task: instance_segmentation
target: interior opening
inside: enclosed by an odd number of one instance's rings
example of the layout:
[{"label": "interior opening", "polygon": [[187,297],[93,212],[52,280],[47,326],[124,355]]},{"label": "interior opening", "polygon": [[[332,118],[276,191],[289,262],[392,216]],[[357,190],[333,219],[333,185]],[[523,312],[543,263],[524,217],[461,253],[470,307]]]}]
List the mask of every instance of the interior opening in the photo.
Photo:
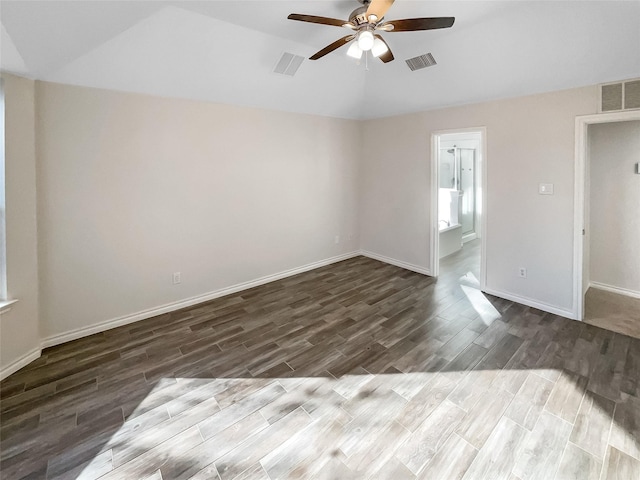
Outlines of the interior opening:
[{"label": "interior opening", "polygon": [[[438,220],[439,248],[438,259],[444,258],[462,250],[464,244],[480,239],[480,224],[479,219],[481,200],[479,196],[481,189],[481,178],[479,166],[481,155],[481,132],[465,132],[461,133],[444,134],[439,136],[438,157]],[[479,257],[480,251],[478,247],[477,252]]]},{"label": "interior opening", "polygon": [[640,243],[640,222],[637,210],[640,203],[640,175],[636,166],[640,149],[640,120],[592,124],[588,126],[587,158],[585,164],[585,221],[583,279],[583,292],[585,296],[584,315],[585,322],[628,335],[640,338],[640,253],[637,248]]}]

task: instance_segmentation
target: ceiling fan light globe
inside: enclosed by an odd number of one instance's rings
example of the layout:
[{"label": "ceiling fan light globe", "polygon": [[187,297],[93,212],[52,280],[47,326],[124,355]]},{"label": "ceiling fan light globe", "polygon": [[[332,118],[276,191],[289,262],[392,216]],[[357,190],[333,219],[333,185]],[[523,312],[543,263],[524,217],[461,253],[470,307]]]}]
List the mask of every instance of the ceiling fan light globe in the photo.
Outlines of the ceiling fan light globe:
[{"label": "ceiling fan light globe", "polygon": [[359,47],[363,51],[370,51],[374,44],[374,36],[370,31],[366,30],[359,33],[357,42]]},{"label": "ceiling fan light globe", "polygon": [[383,41],[379,38],[375,38],[373,45],[371,49],[372,55],[377,58],[386,53],[389,49],[385,42]]},{"label": "ceiling fan light globe", "polygon": [[363,55],[363,51],[359,46],[357,42],[353,42],[347,51],[348,56],[356,59],[360,59]]}]

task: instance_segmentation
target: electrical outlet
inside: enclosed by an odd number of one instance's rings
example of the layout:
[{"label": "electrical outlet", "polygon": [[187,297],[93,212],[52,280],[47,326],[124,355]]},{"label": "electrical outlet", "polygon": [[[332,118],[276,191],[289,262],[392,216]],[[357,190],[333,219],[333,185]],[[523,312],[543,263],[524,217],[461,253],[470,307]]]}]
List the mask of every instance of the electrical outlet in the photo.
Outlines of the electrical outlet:
[{"label": "electrical outlet", "polygon": [[172,276],[172,282],[174,285],[182,283],[181,282],[181,272],[174,272]]},{"label": "electrical outlet", "polygon": [[527,269],[523,267],[520,267],[519,270],[518,274],[520,278],[527,278]]},{"label": "electrical outlet", "polygon": [[334,242],[335,244],[339,244],[340,240],[340,236],[338,235],[337,234],[334,238]]},{"label": "electrical outlet", "polygon": [[552,184],[546,184],[540,183],[539,186],[539,194],[542,195],[553,195],[554,193],[554,185]]}]

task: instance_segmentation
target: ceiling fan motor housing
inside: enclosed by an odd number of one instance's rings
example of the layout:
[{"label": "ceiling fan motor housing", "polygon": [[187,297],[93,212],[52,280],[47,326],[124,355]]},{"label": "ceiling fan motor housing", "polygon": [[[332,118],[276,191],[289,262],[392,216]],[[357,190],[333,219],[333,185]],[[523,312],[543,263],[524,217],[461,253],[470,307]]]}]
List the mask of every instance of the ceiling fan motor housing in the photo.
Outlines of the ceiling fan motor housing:
[{"label": "ceiling fan motor housing", "polygon": [[357,28],[361,26],[369,23],[366,13],[367,11],[367,6],[365,5],[354,10],[351,14],[349,18],[349,22],[356,26]]}]

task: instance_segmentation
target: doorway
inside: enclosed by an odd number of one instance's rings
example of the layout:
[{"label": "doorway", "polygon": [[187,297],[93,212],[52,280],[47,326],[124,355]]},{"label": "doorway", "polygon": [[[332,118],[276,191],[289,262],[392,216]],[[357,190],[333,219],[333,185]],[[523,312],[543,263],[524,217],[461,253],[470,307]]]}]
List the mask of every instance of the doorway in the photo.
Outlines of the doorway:
[{"label": "doorway", "polygon": [[482,127],[465,129],[442,131],[432,133],[432,171],[431,194],[432,208],[431,215],[432,275],[438,277],[441,272],[441,265],[445,268],[465,269],[465,265],[469,267],[466,273],[473,277],[472,281],[481,289],[485,286],[485,235],[484,220],[486,216],[486,129]]},{"label": "doorway", "polygon": [[640,175],[638,162],[640,121],[640,110],[580,117],[576,118],[576,172],[575,199],[576,211],[574,239],[575,245],[574,296],[575,318],[604,328],[640,338],[640,272],[637,268],[640,257],[637,247],[640,241],[640,223],[637,215]]},{"label": "doorway", "polygon": [[[439,227],[441,221],[447,226],[452,225],[452,216],[455,216],[454,224],[460,224],[461,242],[465,243],[477,238],[476,225],[476,193],[478,189],[476,183],[477,178],[476,174],[478,153],[480,142],[479,134],[465,135],[466,139],[461,135],[453,134],[449,140],[446,135],[441,138],[441,144],[439,154],[439,166],[440,170],[439,181],[439,199],[441,203],[446,200],[448,204],[447,208],[439,208]],[[465,143],[467,147],[457,146]],[[452,193],[456,198],[451,198],[450,193]]]}]

